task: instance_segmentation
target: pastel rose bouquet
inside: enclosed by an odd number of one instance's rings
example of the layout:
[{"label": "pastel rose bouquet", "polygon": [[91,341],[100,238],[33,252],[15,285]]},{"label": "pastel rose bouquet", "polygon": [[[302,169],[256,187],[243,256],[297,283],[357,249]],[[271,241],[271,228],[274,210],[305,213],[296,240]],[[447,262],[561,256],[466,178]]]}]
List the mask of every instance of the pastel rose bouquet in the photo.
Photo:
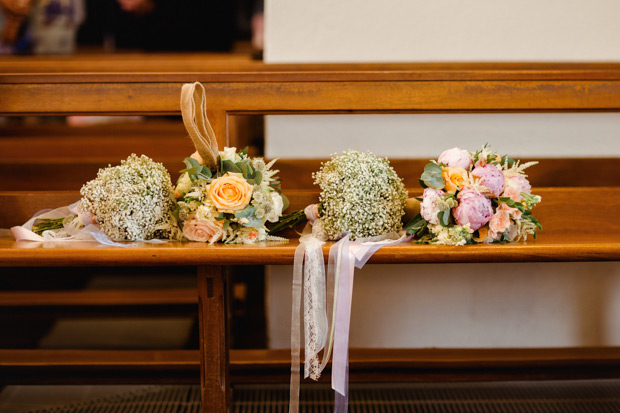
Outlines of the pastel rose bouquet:
[{"label": "pastel rose bouquet", "polygon": [[482,149],[471,153],[458,147],[444,151],[436,161],[432,161],[426,165],[419,181],[424,189],[422,197],[418,199],[421,203],[420,214],[413,218],[404,228],[414,235],[416,242],[449,245],[461,245],[477,243],[500,243],[524,241],[531,233],[535,239],[537,229],[542,230],[542,226],[531,214],[531,209],[541,201],[541,197],[532,193],[530,184],[524,171],[538,162],[530,162],[523,164],[506,156],[500,156],[486,144]]},{"label": "pastel rose bouquet", "polygon": [[219,164],[215,173],[205,166],[201,157],[196,153],[184,160],[187,168],[183,170],[175,189],[178,206],[175,213],[182,229],[183,237],[191,241],[215,243],[215,242],[251,244],[258,241],[285,239],[267,235],[266,222],[277,222],[283,211],[288,205],[288,200],[281,193],[279,183],[275,175],[278,171],[271,169],[275,161],[267,163],[261,158],[251,158],[247,156],[247,148],[239,153],[234,147],[219,152]]}]

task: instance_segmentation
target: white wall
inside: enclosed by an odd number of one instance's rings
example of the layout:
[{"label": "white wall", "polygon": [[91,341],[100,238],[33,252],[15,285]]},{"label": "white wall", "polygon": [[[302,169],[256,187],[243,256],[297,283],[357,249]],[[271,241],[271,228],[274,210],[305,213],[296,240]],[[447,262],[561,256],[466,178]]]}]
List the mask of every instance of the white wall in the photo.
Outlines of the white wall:
[{"label": "white wall", "polygon": [[285,62],[369,62],[442,61],[618,61],[620,57],[620,2],[616,0],[365,0],[267,0],[265,4],[265,60],[270,63]]},{"label": "white wall", "polygon": [[[620,345],[620,265],[615,263],[553,263],[545,264],[517,264],[372,266],[356,273],[351,343],[355,347],[479,347]],[[266,0],[265,60],[269,62],[489,61],[620,61],[620,0],[471,0],[436,0],[330,1]],[[447,114],[431,115],[280,116],[267,118],[267,156],[272,157],[325,157],[344,149],[375,150],[378,154],[397,157],[436,158],[442,150],[457,145],[472,150],[487,142],[500,151],[518,157],[620,156],[620,114]],[[289,346],[291,267],[271,267],[268,271],[268,327],[271,347]]]}]

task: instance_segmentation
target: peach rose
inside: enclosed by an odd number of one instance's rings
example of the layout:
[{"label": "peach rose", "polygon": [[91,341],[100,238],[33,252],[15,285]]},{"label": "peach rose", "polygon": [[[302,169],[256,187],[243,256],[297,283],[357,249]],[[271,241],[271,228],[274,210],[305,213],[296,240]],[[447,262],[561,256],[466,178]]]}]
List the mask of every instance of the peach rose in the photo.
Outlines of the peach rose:
[{"label": "peach rose", "polygon": [[510,226],[511,222],[509,212],[498,208],[497,212],[493,216],[489,222],[489,226],[490,234],[492,238],[497,239],[499,234],[505,232]]},{"label": "peach rose", "polygon": [[222,228],[220,223],[212,221],[193,218],[184,222],[183,229],[183,235],[191,241],[214,243],[220,239],[222,235]]},{"label": "peach rose", "polygon": [[458,167],[442,167],[442,176],[445,181],[445,189],[447,193],[451,194],[455,194],[457,190],[463,189],[464,187],[469,185],[469,181],[467,172],[465,169]]},{"label": "peach rose", "polygon": [[522,214],[520,210],[516,208],[510,207],[506,204],[504,203],[500,203],[498,209],[502,211],[506,211],[510,214],[509,215],[516,219],[520,219],[522,216]]},{"label": "peach rose", "polygon": [[250,202],[252,194],[252,186],[242,177],[228,173],[227,174],[214,180],[210,185],[208,191],[208,195],[218,212],[231,213],[244,209]]}]

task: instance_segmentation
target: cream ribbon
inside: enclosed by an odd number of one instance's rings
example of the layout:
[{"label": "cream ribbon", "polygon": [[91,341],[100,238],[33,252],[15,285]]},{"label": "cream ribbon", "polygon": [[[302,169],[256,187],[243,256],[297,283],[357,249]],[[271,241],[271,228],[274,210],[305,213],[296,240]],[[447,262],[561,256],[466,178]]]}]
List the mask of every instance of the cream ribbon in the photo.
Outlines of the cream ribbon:
[{"label": "cream ribbon", "polygon": [[[302,290],[304,294],[305,350],[305,377],[317,380],[334,352],[332,367],[332,387],[335,391],[335,413],[346,413],[348,406],[348,345],[354,273],[354,267],[362,268],[374,253],[383,246],[393,245],[412,239],[405,234],[392,233],[373,238],[350,241],[347,233],[330,247],[327,274],[325,270],[322,249],[324,242],[312,235],[309,229],[317,218],[314,206],[308,206],[305,210],[309,223],[304,230],[295,253],[292,287],[291,343],[291,373],[289,413],[299,413],[300,365],[300,317]],[[331,307],[331,326],[327,335],[326,314]],[[324,348],[322,362],[318,367],[318,352]]]},{"label": "cream ribbon", "polygon": [[191,84],[183,84],[181,94],[181,111],[184,124],[190,136],[198,153],[202,158],[204,165],[214,171],[217,169],[219,152],[217,140],[207,116],[205,89],[201,83],[197,82]]}]

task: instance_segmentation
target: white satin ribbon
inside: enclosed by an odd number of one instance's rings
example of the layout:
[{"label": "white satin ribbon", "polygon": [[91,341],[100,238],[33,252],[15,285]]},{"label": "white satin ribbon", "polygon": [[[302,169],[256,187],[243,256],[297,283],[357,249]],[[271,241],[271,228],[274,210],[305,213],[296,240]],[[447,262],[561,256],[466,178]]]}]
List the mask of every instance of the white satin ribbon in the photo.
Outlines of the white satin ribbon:
[{"label": "white satin ribbon", "polygon": [[[97,224],[93,223],[93,219],[91,214],[82,212],[79,207],[80,200],[68,206],[64,206],[50,211],[40,211],[34,215],[31,219],[21,226],[16,226],[11,228],[11,232],[16,241],[52,242],[81,241],[95,241],[102,245],[120,247],[134,247],[139,244],[133,243],[121,243],[113,241],[101,230]],[[31,230],[36,220],[43,219],[55,219],[68,217],[76,214],[83,226],[68,226],[61,230],[48,230],[39,235]],[[167,242],[163,240],[150,240],[145,242],[158,243]]]},{"label": "white satin ribbon", "polygon": [[[301,292],[304,291],[304,312],[306,347],[305,358],[305,376],[317,380],[328,362],[333,348],[332,377],[332,387],[335,391],[335,413],[346,413],[348,408],[348,347],[350,324],[350,318],[355,267],[362,268],[374,253],[380,248],[410,240],[410,235],[393,233],[367,239],[350,240],[347,233],[330,248],[326,278],[322,250],[323,242],[312,235],[309,230],[310,226],[317,218],[315,214],[316,206],[308,206],[305,210],[309,223],[304,230],[295,254],[292,295],[291,346],[291,380],[289,413],[299,413],[300,361],[300,326]],[[326,313],[334,300],[331,327],[327,335]],[[319,350],[325,348],[321,364],[317,367]]]}]

